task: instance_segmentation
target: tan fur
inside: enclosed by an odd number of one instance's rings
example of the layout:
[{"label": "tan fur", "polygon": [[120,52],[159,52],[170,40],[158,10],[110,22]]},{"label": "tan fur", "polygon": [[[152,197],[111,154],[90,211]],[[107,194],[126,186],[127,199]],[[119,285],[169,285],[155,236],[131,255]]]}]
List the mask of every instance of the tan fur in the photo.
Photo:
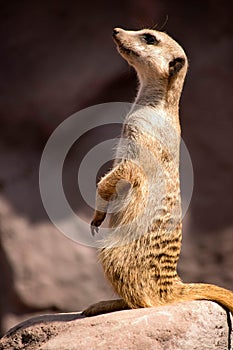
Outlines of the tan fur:
[{"label": "tan fur", "polygon": [[98,184],[96,207],[94,218],[92,222],[92,233],[94,233],[104,220],[109,203],[116,201],[115,212],[111,214],[110,223],[111,232],[104,239],[99,254],[106,277],[112,285],[115,291],[123,299],[112,301],[106,301],[92,305],[82,313],[88,316],[127,308],[150,307],[183,301],[207,299],[218,302],[233,312],[233,292],[213,285],[201,284],[183,284],[177,274],[177,264],[181,247],[182,229],[179,172],[179,150],[180,138],[179,101],[188,65],[186,56],[182,48],[165,33],[152,30],[128,31],[116,28],[114,32],[114,39],[121,55],[136,69],[140,83],[139,91],[134,106],[125,120],[120,141],[116,153],[116,161],[114,167]]}]

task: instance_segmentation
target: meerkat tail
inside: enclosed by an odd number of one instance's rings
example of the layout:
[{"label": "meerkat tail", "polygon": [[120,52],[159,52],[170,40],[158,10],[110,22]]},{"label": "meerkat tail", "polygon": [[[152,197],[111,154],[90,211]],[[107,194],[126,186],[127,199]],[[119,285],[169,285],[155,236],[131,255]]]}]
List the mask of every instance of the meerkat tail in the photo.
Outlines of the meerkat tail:
[{"label": "meerkat tail", "polygon": [[229,290],[210,284],[195,283],[192,283],[188,284],[182,284],[182,285],[178,287],[177,299],[176,301],[181,301],[202,300],[210,300],[218,303],[230,310],[233,314],[233,292]]}]

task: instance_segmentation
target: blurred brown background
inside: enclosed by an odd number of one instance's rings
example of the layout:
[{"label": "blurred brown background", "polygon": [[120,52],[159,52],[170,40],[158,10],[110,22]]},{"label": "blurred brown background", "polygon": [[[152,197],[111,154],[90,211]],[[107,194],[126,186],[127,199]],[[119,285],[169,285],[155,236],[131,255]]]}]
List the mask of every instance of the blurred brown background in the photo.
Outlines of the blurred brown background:
[{"label": "blurred brown background", "polygon": [[[11,326],[35,313],[81,310],[89,304],[104,298],[113,297],[113,293],[103,278],[101,268],[96,261],[95,250],[73,243],[62,235],[50,222],[41,202],[38,183],[38,168],[42,150],[51,132],[66,118],[80,109],[98,103],[114,101],[132,101],[137,84],[135,74],[119,56],[111,39],[112,27],[119,26],[128,29],[135,29],[154,25],[172,35],[185,49],[189,58],[190,66],[181,103],[181,119],[184,139],[191,155],[194,169],[194,191],[191,205],[184,221],[184,241],[182,255],[179,266],[180,274],[185,281],[199,281],[215,283],[233,290],[233,196],[232,87],[233,81],[232,18],[231,1],[183,1],[153,0],[137,1],[128,0],[88,2],[58,0],[38,1],[0,1],[0,215],[0,261],[1,267],[0,290],[0,329],[1,333]],[[83,209],[76,186],[76,168],[79,155],[77,150],[66,167],[69,198],[78,211]],[[90,141],[86,138],[80,151],[84,150]],[[89,209],[86,213],[88,221],[91,214]]]}]

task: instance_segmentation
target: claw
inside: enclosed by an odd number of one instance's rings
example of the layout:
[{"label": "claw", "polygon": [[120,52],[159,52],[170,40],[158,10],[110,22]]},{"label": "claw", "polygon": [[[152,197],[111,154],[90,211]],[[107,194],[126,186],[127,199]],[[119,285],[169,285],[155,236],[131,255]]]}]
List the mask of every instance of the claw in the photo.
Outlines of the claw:
[{"label": "claw", "polygon": [[94,236],[96,232],[97,234],[99,232],[99,228],[96,226],[95,225],[93,221],[91,223],[91,232],[92,236]]}]

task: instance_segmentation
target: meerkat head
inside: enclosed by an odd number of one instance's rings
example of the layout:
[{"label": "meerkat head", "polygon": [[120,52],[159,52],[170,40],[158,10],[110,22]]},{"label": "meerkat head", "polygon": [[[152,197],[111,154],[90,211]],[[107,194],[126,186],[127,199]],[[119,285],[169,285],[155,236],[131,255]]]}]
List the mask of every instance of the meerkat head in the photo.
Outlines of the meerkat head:
[{"label": "meerkat head", "polygon": [[157,78],[161,80],[166,79],[174,80],[179,76],[183,81],[186,74],[187,68],[187,59],[184,51],[178,43],[165,33],[148,29],[133,31],[124,30],[120,28],[115,28],[113,31],[113,38],[117,46],[119,52],[126,61],[136,69],[140,80],[145,81]]}]

